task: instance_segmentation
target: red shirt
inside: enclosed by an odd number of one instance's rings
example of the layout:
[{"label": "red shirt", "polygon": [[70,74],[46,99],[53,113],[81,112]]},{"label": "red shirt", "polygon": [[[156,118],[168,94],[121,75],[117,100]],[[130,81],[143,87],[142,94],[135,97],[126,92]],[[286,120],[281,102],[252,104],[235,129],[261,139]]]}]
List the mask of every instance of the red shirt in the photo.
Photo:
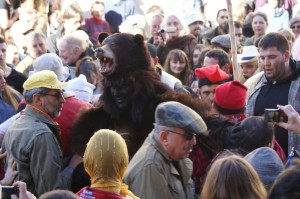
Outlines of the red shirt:
[{"label": "red shirt", "polygon": [[63,151],[64,157],[70,155],[70,141],[71,137],[70,132],[71,132],[71,128],[76,118],[82,109],[87,109],[92,108],[92,105],[73,96],[65,98],[65,102],[62,109],[60,116],[58,118],[54,118],[54,122],[55,121],[59,124],[61,132],[61,137],[63,145]]},{"label": "red shirt", "polygon": [[122,199],[122,197],[120,195],[113,193],[99,190],[87,187],[85,187],[75,194],[77,195],[81,198],[79,199]]}]

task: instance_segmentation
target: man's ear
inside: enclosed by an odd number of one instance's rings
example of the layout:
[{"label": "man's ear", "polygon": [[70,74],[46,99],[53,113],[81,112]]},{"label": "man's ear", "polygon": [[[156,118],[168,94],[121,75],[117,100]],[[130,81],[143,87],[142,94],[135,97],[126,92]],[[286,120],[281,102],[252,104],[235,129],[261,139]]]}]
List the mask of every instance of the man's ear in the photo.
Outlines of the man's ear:
[{"label": "man's ear", "polygon": [[162,145],[166,146],[168,143],[168,137],[169,133],[165,130],[161,130],[163,131],[161,132],[159,137],[160,141],[162,144]]},{"label": "man's ear", "polygon": [[39,106],[42,104],[42,96],[41,95],[36,93],[37,94],[35,94],[32,96],[33,104]]},{"label": "man's ear", "polygon": [[79,47],[78,46],[74,48],[74,54],[78,54],[77,53],[80,55],[82,53]]},{"label": "man's ear", "polygon": [[285,58],[285,62],[289,61],[290,57],[290,53],[287,49],[287,51],[285,51],[284,56]]}]

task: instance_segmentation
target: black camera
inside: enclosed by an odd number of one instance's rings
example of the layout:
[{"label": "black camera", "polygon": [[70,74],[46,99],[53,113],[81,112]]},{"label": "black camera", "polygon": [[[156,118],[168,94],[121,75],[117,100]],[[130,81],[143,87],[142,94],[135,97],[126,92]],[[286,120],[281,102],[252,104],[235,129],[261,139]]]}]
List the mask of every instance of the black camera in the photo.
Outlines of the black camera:
[{"label": "black camera", "polygon": [[19,189],[18,187],[10,186],[2,186],[1,188],[2,190],[2,194],[1,198],[4,199],[10,199],[13,194],[17,196],[18,198],[19,196]]},{"label": "black camera", "polygon": [[284,115],[282,111],[278,109],[265,109],[264,114],[264,121],[267,122],[280,122],[284,120]]}]

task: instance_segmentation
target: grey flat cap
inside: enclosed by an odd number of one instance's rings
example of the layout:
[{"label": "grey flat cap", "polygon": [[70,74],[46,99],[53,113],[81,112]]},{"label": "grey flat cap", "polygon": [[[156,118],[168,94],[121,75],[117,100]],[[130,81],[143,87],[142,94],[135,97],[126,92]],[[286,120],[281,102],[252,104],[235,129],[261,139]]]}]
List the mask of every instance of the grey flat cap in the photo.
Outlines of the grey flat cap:
[{"label": "grey flat cap", "polygon": [[170,102],[165,102],[158,105],[155,112],[155,120],[156,124],[164,126],[179,128],[183,129],[188,133],[192,133],[199,134],[204,133],[207,129],[207,127],[200,115],[190,108],[178,102],[172,101],[168,101]]},{"label": "grey flat cap", "polygon": [[211,44],[215,43],[221,45],[223,47],[228,48],[226,49],[231,49],[230,35],[228,34],[224,35],[219,35],[215,37],[211,40]]}]

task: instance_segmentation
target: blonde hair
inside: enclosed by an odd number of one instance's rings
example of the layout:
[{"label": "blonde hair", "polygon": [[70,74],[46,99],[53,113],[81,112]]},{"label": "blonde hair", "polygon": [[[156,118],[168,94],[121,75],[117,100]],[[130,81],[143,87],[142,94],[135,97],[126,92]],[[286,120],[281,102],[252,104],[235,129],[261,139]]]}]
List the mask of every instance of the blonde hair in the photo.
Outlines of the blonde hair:
[{"label": "blonde hair", "polygon": [[[18,92],[6,84],[4,88],[4,90],[2,94],[3,101],[4,101],[10,105],[14,110],[15,111],[17,111],[19,103],[17,99],[18,93]],[[4,74],[5,73],[2,67],[1,66],[0,70],[2,70]]]},{"label": "blonde hair", "polygon": [[214,162],[209,172],[205,181],[203,189],[201,194],[201,198],[206,199],[230,199],[234,198],[253,199],[265,199],[267,195],[265,189],[256,172],[250,164],[242,158],[234,155],[228,157],[220,159]]}]

